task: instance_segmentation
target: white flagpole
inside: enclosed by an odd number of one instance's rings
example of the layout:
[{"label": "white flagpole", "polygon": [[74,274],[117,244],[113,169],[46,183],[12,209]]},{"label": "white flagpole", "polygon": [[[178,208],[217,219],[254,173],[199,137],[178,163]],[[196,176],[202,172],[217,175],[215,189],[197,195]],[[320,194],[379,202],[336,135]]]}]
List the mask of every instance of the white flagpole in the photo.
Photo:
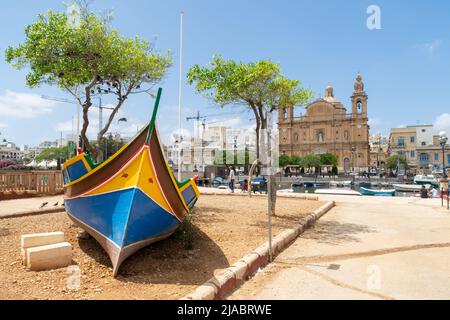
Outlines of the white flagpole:
[{"label": "white flagpole", "polygon": [[182,141],[182,137],[181,133],[182,129],[182,90],[183,80],[182,82],[183,74],[183,22],[184,12],[181,12],[180,19],[180,67],[179,73],[180,71],[179,80],[179,112],[178,119],[179,135],[178,144],[179,142],[178,155],[178,181],[181,181],[182,177],[181,175],[182,165],[181,153]]}]

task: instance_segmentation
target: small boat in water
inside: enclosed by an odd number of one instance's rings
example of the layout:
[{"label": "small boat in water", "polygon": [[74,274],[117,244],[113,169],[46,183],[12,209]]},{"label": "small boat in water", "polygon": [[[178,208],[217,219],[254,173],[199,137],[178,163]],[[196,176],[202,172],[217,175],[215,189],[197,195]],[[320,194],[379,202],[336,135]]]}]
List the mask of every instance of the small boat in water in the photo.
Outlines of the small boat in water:
[{"label": "small boat in water", "polygon": [[378,190],[374,189],[370,189],[362,187],[360,188],[360,192],[362,195],[377,196],[395,196],[396,189],[387,190],[389,189],[380,189]]},{"label": "small boat in water", "polygon": [[164,156],[156,126],[156,117],[162,90],[159,89],[151,121],[134,139],[106,161],[97,165],[89,155],[80,151],[78,155],[64,164],[63,173],[65,196],[65,207],[69,217],[80,227],[97,240],[110,257],[113,267],[113,275],[116,276],[123,261],[140,249],[168,237],[174,233],[195,204],[200,195],[194,179],[187,179],[181,182],[176,180]]},{"label": "small boat in water", "polygon": [[427,189],[429,189],[431,185],[427,184],[428,185],[407,184],[393,184],[394,189],[398,192],[420,192],[420,191],[424,185]]},{"label": "small boat in water", "polygon": [[315,194],[322,195],[343,195],[358,196],[362,196],[362,194],[360,192],[349,189],[317,189],[315,192]]},{"label": "small boat in water", "polygon": [[438,180],[432,175],[416,175],[414,179],[414,183],[418,185],[431,185],[434,187],[439,188],[440,186],[440,184]]}]

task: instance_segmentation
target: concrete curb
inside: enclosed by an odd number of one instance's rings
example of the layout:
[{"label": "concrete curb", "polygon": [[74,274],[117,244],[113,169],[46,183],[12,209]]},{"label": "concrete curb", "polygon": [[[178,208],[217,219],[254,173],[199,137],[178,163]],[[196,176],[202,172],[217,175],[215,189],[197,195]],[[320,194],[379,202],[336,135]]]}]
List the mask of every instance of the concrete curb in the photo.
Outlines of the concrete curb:
[{"label": "concrete curb", "polygon": [[[238,287],[256,273],[262,267],[268,264],[269,260],[269,244],[266,243],[250,253],[228,268],[223,270],[215,276],[200,286],[192,293],[182,298],[181,300],[216,300],[221,299]],[[319,219],[335,206],[335,201],[330,201],[303,219],[292,229],[287,229],[283,231],[274,238],[272,243],[273,251],[273,255],[276,256],[289,246],[297,237],[303,233]]]},{"label": "concrete curb", "polygon": [[39,210],[26,211],[22,212],[12,213],[1,215],[0,216],[0,220],[4,219],[15,218],[30,216],[47,214],[65,212],[65,208],[63,207],[59,207],[55,208],[51,208]]}]

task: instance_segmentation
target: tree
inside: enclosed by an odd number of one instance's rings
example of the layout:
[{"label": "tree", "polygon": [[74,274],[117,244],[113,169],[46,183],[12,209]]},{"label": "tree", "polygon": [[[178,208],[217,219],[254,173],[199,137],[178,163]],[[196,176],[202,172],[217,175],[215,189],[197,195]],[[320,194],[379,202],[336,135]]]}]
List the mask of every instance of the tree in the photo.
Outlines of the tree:
[{"label": "tree", "polygon": [[320,167],[321,162],[319,156],[314,154],[308,154],[302,158],[302,163],[303,167],[308,169]]},{"label": "tree", "polygon": [[291,158],[287,155],[281,155],[279,158],[279,166],[282,168],[284,168],[291,164]]},{"label": "tree", "polygon": [[290,161],[291,165],[303,166],[302,163],[302,158],[300,156],[294,155],[292,157],[291,155]]},{"label": "tree", "polygon": [[330,166],[337,166],[338,164],[338,159],[337,155],[330,153],[320,154],[320,163],[321,165]]},{"label": "tree", "polygon": [[[151,90],[164,76],[172,63],[171,53],[161,54],[155,51],[151,43],[137,37],[131,38],[122,37],[117,30],[111,27],[107,18],[100,17],[91,12],[85,6],[81,8],[80,20],[78,24],[71,23],[70,16],[66,13],[57,13],[50,10],[45,14],[40,14],[36,22],[25,28],[26,41],[15,48],[9,46],[6,51],[6,61],[18,69],[29,68],[29,72],[26,78],[27,85],[31,88],[35,88],[45,84],[56,86],[72,94],[82,107],[83,121],[81,133],[81,138],[87,151],[99,161],[103,160],[100,149],[101,139],[109,129],[114,118],[130,95],[142,93],[150,94]],[[93,99],[103,95],[115,97],[114,108],[106,124],[97,135],[97,144],[93,146],[86,135],[89,125],[89,111],[93,104]]]},{"label": "tree", "polygon": [[392,171],[397,171],[398,169],[399,164],[403,166],[405,166],[404,167],[406,171],[409,167],[408,163],[406,158],[400,155],[396,154],[394,154],[386,159],[386,168],[390,169]]},{"label": "tree", "polygon": [[55,148],[49,148],[42,150],[38,156],[36,156],[35,161],[39,162],[44,161],[50,161],[54,160],[67,159],[69,158],[69,154],[68,147],[57,148],[53,147]]},{"label": "tree", "polygon": [[267,118],[266,111],[272,112],[281,108],[286,108],[304,104],[312,97],[312,92],[301,87],[301,82],[296,80],[290,80],[281,74],[279,65],[271,61],[265,60],[259,61],[255,63],[239,63],[232,60],[225,60],[219,56],[215,56],[209,66],[203,67],[195,65],[188,71],[188,81],[190,85],[195,84],[197,92],[201,93],[222,107],[232,104],[237,105],[243,105],[249,108],[254,113],[256,124],[256,134],[257,144],[256,153],[257,159],[260,159],[260,134],[261,130],[267,129]]}]

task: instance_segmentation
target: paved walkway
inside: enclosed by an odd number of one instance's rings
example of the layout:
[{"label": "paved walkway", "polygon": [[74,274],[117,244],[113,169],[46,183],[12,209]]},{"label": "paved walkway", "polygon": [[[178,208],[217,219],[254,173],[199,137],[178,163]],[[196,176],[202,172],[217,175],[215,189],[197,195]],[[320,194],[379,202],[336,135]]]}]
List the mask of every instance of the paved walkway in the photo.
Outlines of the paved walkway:
[{"label": "paved walkway", "polygon": [[269,266],[233,294],[229,299],[426,299],[450,299],[450,212],[440,208],[440,199],[427,200],[416,198],[386,198],[321,196],[320,201],[333,200],[337,201],[337,206],[318,222],[314,228],[308,231],[296,241]]},{"label": "paved walkway", "polygon": [[[63,195],[47,197],[32,198],[13,200],[0,201],[0,216],[8,216],[12,214],[32,211],[36,210],[40,210],[40,208],[45,202],[49,203],[42,209],[46,209],[60,207],[63,203]],[[58,203],[58,206],[53,206]]]}]

